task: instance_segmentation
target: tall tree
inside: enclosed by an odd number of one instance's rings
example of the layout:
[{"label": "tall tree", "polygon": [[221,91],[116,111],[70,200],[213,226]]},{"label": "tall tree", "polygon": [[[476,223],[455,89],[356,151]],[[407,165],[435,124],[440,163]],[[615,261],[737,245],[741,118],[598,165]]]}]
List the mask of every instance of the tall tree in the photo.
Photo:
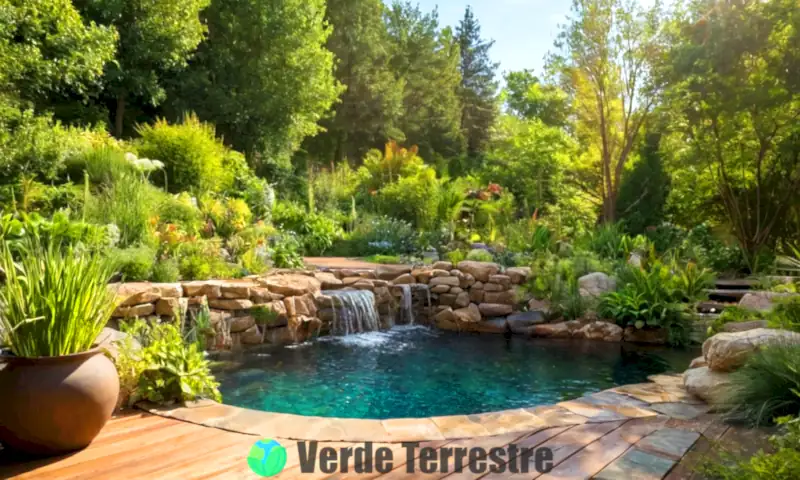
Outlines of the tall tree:
[{"label": "tall tree", "polygon": [[395,76],[403,85],[403,111],[398,126],[405,136],[407,143],[419,146],[421,156],[429,161],[436,157],[451,157],[463,153],[463,136],[460,130],[460,102],[458,96],[460,81],[458,48],[450,28],[440,29],[437,11],[423,15],[418,6],[396,1],[386,13],[386,22],[392,49],[390,66]]},{"label": "tall tree", "polygon": [[113,29],[83,22],[78,12],[69,0],[28,0],[24,2],[0,0],[0,105],[3,110],[0,114],[10,113],[6,109],[29,108],[38,103],[48,106],[48,96],[54,94],[76,94],[83,97],[98,87],[98,80],[106,63],[114,57],[116,34]]},{"label": "tall tree", "polygon": [[124,134],[126,108],[129,102],[155,106],[165,99],[163,84],[164,76],[184,67],[188,58],[203,38],[206,29],[200,19],[200,11],[208,6],[209,0],[73,0],[76,6],[84,17],[103,25],[113,26],[119,33],[116,58],[107,64],[105,74],[106,94],[114,112],[114,132],[118,137]]},{"label": "tall tree", "polygon": [[700,0],[679,11],[668,30],[671,47],[659,72],[669,86],[665,103],[670,109],[674,134],[683,147],[674,153],[679,166],[711,179],[724,209],[725,217],[755,270],[759,251],[787,232],[781,232],[792,208],[798,205],[800,182],[800,4],[795,0],[738,0],[732,1]]},{"label": "tall tree", "polygon": [[262,166],[274,161],[286,162],[305,137],[319,133],[318,122],[335,101],[340,89],[333,76],[333,54],[324,47],[332,29],[325,22],[325,0],[214,0],[202,14],[208,26],[208,36],[198,49],[188,70],[176,78],[170,88],[169,110],[177,117],[188,111],[194,111],[204,120],[214,122],[218,131],[229,145],[246,153],[253,165]]},{"label": "tall tree", "polygon": [[395,78],[389,64],[391,58],[388,34],[383,20],[384,6],[381,0],[328,0],[327,19],[333,29],[326,46],[336,56],[335,77],[345,88],[331,117],[320,122],[325,132],[307,142],[306,149],[311,158],[324,163],[337,163],[345,158],[358,162],[369,149],[382,146],[389,138],[405,140],[397,125],[402,111],[402,83]]},{"label": "tall tree", "polygon": [[566,124],[569,113],[569,104],[567,94],[556,85],[544,83],[538,77],[534,75],[532,70],[524,70],[520,71],[513,71],[506,74],[505,79],[506,86],[503,92],[504,100],[509,112],[520,118],[529,119],[539,119],[546,125],[561,127]]},{"label": "tall tree", "polygon": [[575,130],[584,148],[588,160],[595,171],[591,181],[582,182],[583,186],[599,199],[602,206],[601,219],[610,223],[616,219],[616,207],[623,171],[631,159],[644,124],[651,115],[656,101],[656,90],[650,80],[650,63],[656,52],[660,7],[657,3],[652,9],[644,10],[633,0],[573,0],[572,17],[559,36],[556,46],[562,50],[551,58],[550,67],[561,75],[562,87],[570,94],[575,116]]},{"label": "tall tree", "polygon": [[481,39],[480,26],[470,7],[466,8],[465,14],[456,29],[456,36],[460,49],[461,58],[460,63],[461,81],[460,96],[462,105],[461,128],[466,138],[468,154],[474,157],[484,152],[489,136],[489,132],[497,113],[496,97],[498,84],[495,80],[495,72],[500,64],[491,62],[489,55],[489,51],[495,41]]}]

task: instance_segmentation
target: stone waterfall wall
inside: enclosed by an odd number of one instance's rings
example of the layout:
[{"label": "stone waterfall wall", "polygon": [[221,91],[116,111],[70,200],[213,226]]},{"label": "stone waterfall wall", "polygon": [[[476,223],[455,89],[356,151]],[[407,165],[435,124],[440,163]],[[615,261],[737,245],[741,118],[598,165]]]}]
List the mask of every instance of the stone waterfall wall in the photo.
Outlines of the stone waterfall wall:
[{"label": "stone waterfall wall", "polygon": [[430,266],[415,268],[408,266],[382,266],[371,269],[275,270],[264,276],[233,280],[215,280],[172,283],[153,283],[141,282],[109,285],[118,297],[119,305],[112,317],[112,328],[121,319],[136,317],[160,322],[182,314],[192,318],[207,305],[215,334],[210,344],[217,349],[230,349],[245,345],[298,343],[328,332],[336,308],[331,297],[323,294],[322,290],[369,290],[373,293],[383,329],[404,321],[401,309],[402,285],[410,285],[415,323],[431,325],[450,330],[496,332],[491,323],[493,319],[505,317],[518,309],[525,299],[520,286],[531,275],[528,268],[510,268],[504,271],[495,263],[464,261],[455,266],[448,262],[437,262]]}]

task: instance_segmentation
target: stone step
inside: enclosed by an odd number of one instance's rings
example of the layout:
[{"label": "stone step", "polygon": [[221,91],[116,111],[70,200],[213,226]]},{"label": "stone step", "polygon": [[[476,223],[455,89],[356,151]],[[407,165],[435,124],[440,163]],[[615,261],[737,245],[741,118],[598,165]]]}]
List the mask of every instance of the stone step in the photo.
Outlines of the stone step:
[{"label": "stone step", "polygon": [[734,289],[710,289],[705,291],[707,292],[710,300],[721,301],[733,301],[738,302],[745,295],[750,292],[750,290]]},{"label": "stone step", "polygon": [[755,280],[749,279],[717,279],[714,286],[718,289],[729,290],[747,290],[751,289],[759,283]]},{"label": "stone step", "polygon": [[707,314],[714,313],[719,313],[725,308],[729,306],[735,305],[735,303],[727,303],[712,301],[706,301],[704,302],[700,302],[697,306],[698,312]]}]

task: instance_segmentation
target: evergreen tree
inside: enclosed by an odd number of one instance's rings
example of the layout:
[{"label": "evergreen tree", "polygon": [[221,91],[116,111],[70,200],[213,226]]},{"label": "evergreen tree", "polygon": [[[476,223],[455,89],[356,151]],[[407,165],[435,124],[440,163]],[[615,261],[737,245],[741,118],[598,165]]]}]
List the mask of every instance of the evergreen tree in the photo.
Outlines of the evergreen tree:
[{"label": "evergreen tree", "polygon": [[462,76],[460,94],[462,106],[461,128],[466,138],[468,154],[472,157],[480,156],[484,150],[489,137],[490,129],[497,115],[496,94],[498,85],[495,79],[495,72],[500,64],[491,62],[489,55],[489,51],[494,42],[482,39],[480,33],[480,27],[470,7],[467,7],[464,17],[456,28],[456,34],[461,54],[460,71]]},{"label": "evergreen tree", "polygon": [[326,132],[307,142],[306,150],[312,159],[324,163],[337,163],[346,158],[358,162],[369,149],[380,147],[389,139],[405,140],[397,125],[402,112],[402,84],[395,77],[390,68],[390,52],[389,39],[383,17],[385,7],[380,0],[328,0],[327,19],[334,30],[327,43],[327,48],[336,56],[335,77],[345,88],[331,117],[320,122]]},{"label": "evergreen tree", "polygon": [[387,27],[392,46],[391,68],[396,78],[403,83],[403,114],[399,124],[408,144],[418,145],[421,157],[429,161],[439,158],[456,156],[463,153],[464,141],[460,129],[460,104],[458,93],[460,81],[458,48],[450,28],[440,29],[437,11],[423,15],[418,6],[407,3],[395,2],[386,14]]},{"label": "evergreen tree", "polygon": [[670,178],[664,167],[659,148],[661,133],[650,133],[646,135],[644,143],[641,148],[638,162],[634,164],[633,169],[623,177],[616,206],[617,210],[617,218],[625,223],[627,230],[632,234],[644,234],[648,226],[658,226],[663,220],[665,207],[670,186]]}]

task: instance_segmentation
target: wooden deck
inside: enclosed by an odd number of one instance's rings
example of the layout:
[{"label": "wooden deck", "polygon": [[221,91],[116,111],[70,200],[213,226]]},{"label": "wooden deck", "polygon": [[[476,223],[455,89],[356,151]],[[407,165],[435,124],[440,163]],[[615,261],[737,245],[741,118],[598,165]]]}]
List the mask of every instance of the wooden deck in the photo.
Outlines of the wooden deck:
[{"label": "wooden deck", "polygon": [[[352,461],[348,472],[334,475],[320,473],[306,474],[300,472],[297,441],[277,439],[287,450],[288,460],[282,473],[272,478],[373,478],[388,479],[414,478],[459,480],[464,479],[528,478],[555,479],[611,478],[676,479],[694,478],[692,467],[698,455],[685,455],[690,448],[702,453],[712,442],[729,437],[737,439],[751,450],[764,444],[765,432],[747,430],[743,432],[719,423],[711,414],[693,420],[681,421],[664,416],[549,428],[544,430],[448,441],[423,442],[419,446],[480,447],[487,449],[513,444],[530,447],[551,447],[554,457],[554,470],[542,475],[532,470],[527,474],[474,474],[467,471],[460,473],[410,474],[406,472],[404,447],[397,443],[376,444],[375,448],[386,446],[394,452],[394,469],[386,474],[354,474]],[[45,459],[27,459],[16,457],[9,451],[0,451],[0,479],[204,479],[208,478],[235,479],[261,478],[250,471],[245,458],[258,436],[231,432],[146,413],[130,413],[112,419],[88,448],[68,455]],[[364,445],[359,443],[325,442],[318,446],[353,447]]]}]

